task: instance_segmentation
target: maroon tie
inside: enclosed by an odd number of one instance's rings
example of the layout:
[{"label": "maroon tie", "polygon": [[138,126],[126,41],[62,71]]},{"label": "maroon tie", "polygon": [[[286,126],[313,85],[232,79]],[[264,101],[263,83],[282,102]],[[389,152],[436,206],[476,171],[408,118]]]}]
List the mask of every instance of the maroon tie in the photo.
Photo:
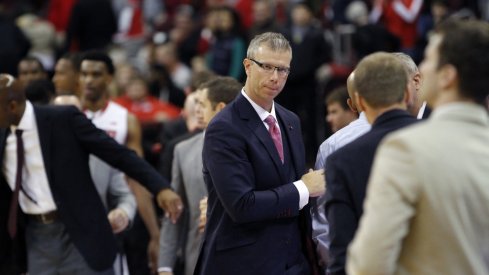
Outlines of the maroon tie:
[{"label": "maroon tie", "polygon": [[283,149],[282,141],[280,132],[276,124],[276,122],[275,118],[271,115],[269,115],[265,120],[265,121],[269,127],[269,132],[270,134],[281,159],[282,163],[284,162]]},{"label": "maroon tie", "polygon": [[22,170],[24,162],[24,148],[22,138],[22,130],[18,129],[15,132],[17,143],[17,167],[15,185],[12,196],[9,213],[8,222],[8,231],[11,238],[15,238],[17,229],[17,222],[18,202],[19,192],[22,181]]}]

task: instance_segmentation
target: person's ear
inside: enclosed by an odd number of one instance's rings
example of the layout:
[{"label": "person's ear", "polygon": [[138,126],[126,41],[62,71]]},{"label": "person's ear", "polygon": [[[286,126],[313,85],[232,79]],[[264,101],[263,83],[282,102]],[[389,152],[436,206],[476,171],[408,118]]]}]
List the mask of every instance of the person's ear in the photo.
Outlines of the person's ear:
[{"label": "person's ear", "polygon": [[216,106],[215,110],[219,112],[220,111],[226,106],[226,103],[222,102],[219,102]]},{"label": "person's ear", "polygon": [[458,74],[457,70],[454,66],[450,64],[447,64],[442,66],[439,71],[440,71],[440,80],[439,84],[442,89],[449,89],[457,86],[458,84]]},{"label": "person's ear", "polygon": [[247,58],[246,57],[243,61],[243,65],[247,76],[249,77],[250,72],[250,68],[252,64],[251,65],[251,60],[250,60]]},{"label": "person's ear", "polygon": [[354,94],[356,106],[358,110],[358,112],[364,111],[365,109],[366,104],[365,103],[363,97],[360,96],[358,92],[355,92]]},{"label": "person's ear", "polygon": [[348,98],[347,100],[347,104],[351,111],[357,113],[358,113],[358,112],[351,98]]}]

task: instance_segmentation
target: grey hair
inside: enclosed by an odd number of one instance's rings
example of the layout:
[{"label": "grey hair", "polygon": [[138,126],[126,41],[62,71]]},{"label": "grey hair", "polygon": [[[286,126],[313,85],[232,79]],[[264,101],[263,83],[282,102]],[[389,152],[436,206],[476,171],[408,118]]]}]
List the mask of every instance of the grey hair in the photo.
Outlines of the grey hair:
[{"label": "grey hair", "polygon": [[403,63],[406,68],[407,72],[408,72],[409,76],[412,76],[419,71],[417,66],[413,60],[410,56],[404,53],[400,52],[393,52],[395,53],[391,53],[395,56]]},{"label": "grey hair", "polygon": [[282,34],[278,33],[271,32],[267,32],[258,35],[253,38],[248,47],[247,52],[247,57],[253,59],[260,46],[264,46],[268,47],[271,51],[277,51],[281,52],[286,51],[293,53],[289,42]]}]

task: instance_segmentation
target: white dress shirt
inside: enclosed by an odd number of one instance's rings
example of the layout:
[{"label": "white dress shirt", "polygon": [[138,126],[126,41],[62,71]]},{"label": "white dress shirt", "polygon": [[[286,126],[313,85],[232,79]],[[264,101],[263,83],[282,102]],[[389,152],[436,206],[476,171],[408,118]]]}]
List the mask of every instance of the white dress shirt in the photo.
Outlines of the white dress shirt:
[{"label": "white dress shirt", "polygon": [[17,139],[15,135],[15,130],[19,129],[23,130],[22,138],[24,146],[25,158],[22,174],[22,185],[19,194],[19,204],[24,213],[29,214],[38,214],[50,212],[56,209],[49,185],[42,155],[37,125],[33,107],[31,103],[27,101],[24,113],[18,125],[16,126],[11,126],[11,132],[6,141],[5,151],[2,169],[10,188],[13,190],[15,186],[15,180],[17,171]]},{"label": "white dress shirt", "polygon": [[[244,97],[248,100],[260,118],[267,130],[269,129],[268,124],[264,120],[271,114],[275,119],[277,128],[279,129],[280,133],[282,132],[276,116],[274,102],[272,104],[271,112],[267,111],[257,104],[250,98],[248,96],[244,90],[240,91]],[[293,182],[294,186],[297,188],[300,198],[299,205],[299,209],[302,209],[309,201],[309,192],[307,188],[302,180],[297,181]]]}]

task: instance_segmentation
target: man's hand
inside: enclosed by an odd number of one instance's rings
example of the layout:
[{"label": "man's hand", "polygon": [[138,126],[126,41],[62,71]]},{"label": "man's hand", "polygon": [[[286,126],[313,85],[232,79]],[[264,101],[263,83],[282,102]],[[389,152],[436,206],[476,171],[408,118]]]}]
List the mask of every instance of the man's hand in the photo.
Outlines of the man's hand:
[{"label": "man's hand", "polygon": [[317,197],[322,195],[325,193],[326,187],[324,171],[324,169],[321,169],[314,171],[311,168],[308,173],[303,175],[301,179],[304,183],[309,191],[310,197]]},{"label": "man's hand", "polygon": [[170,189],[168,188],[164,189],[158,193],[157,198],[158,205],[165,211],[165,216],[170,218],[171,222],[175,224],[177,221],[183,210],[183,204],[181,200],[180,196]]},{"label": "man's hand", "polygon": [[116,234],[122,232],[129,224],[129,218],[126,212],[120,208],[116,208],[109,212],[108,217],[109,222],[111,225],[113,233]]},{"label": "man's hand", "polygon": [[206,217],[207,211],[207,197],[205,197],[200,201],[199,205],[200,211],[199,223],[198,228],[199,233],[203,233],[205,229],[205,227],[207,220],[207,215]]},{"label": "man's hand", "polygon": [[173,275],[173,272],[163,271],[161,272],[159,272],[158,275]]}]

